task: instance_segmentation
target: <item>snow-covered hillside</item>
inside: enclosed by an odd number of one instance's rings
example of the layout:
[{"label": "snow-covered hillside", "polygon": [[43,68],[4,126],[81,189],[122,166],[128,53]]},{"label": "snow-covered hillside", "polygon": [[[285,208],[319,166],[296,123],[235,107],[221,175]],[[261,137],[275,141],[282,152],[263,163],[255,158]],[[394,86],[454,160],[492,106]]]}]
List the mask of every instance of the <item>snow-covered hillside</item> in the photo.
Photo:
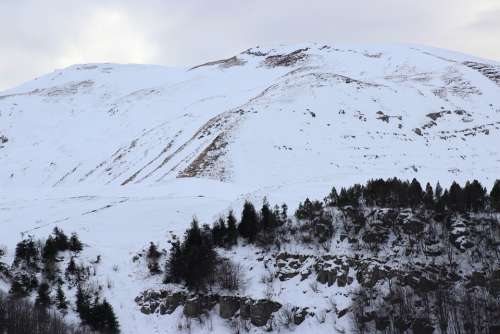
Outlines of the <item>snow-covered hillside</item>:
[{"label": "snow-covered hillside", "polygon": [[51,187],[90,185],[119,185],[164,183],[179,177],[198,177],[263,186],[318,180],[359,179],[361,175],[417,177],[422,180],[441,180],[481,178],[486,182],[492,178],[499,163],[498,150],[494,144],[499,141],[500,115],[500,64],[445,51],[411,46],[367,47],[328,46],[311,44],[291,47],[253,48],[226,60],[211,62],[189,69],[173,69],[156,66],[100,64],[76,65],[44,76],[0,95],[0,133],[4,138],[0,150],[0,184],[3,188],[24,186]]},{"label": "snow-covered hillside", "polygon": [[[462,181],[478,178],[488,189],[499,176],[500,156],[500,63],[443,50],[411,45],[372,46],[306,44],[289,46],[251,48],[233,57],[188,68],[170,68],[148,65],[86,64],[58,70],[0,94],[0,244],[7,247],[7,262],[12,261],[15,244],[26,234],[45,238],[56,225],[68,232],[77,232],[86,245],[82,257],[90,260],[101,254],[102,261],[97,270],[97,280],[112,282],[113,287],[102,292],[114,306],[124,333],[171,333],[178,324],[169,317],[147,316],[139,312],[134,300],[146,288],[160,288],[162,280],[149,277],[144,267],[132,261],[133,256],[153,242],[165,248],[171,233],[182,234],[195,214],[204,223],[210,223],[232,208],[238,214],[244,200],[251,197],[258,204],[265,195],[274,203],[286,202],[292,208],[305,197],[322,198],[333,186],[343,186],[377,177],[397,177],[447,185],[453,180]],[[292,296],[295,303],[306,302],[302,296]],[[249,291],[259,298],[262,292]]]}]

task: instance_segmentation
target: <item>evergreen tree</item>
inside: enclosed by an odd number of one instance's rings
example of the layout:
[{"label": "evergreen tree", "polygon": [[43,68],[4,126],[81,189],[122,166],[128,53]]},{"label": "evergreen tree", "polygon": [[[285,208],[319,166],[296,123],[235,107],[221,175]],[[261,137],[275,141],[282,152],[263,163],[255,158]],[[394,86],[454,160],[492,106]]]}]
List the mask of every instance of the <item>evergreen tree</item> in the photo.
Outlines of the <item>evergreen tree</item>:
[{"label": "evergreen tree", "polygon": [[90,314],[91,304],[91,298],[89,294],[83,288],[81,284],[80,283],[77,287],[75,304],[77,313],[78,313],[82,322],[86,323],[89,318]]},{"label": "evergreen tree", "polygon": [[260,225],[265,231],[269,231],[275,227],[275,223],[274,216],[270,208],[267,198],[264,198],[260,216],[261,220],[260,221]]},{"label": "evergreen tree", "polygon": [[449,209],[453,211],[457,211],[462,212],[465,210],[465,201],[463,191],[461,187],[458,183],[455,182],[454,181],[450,187],[446,202]]},{"label": "evergreen tree", "polygon": [[15,258],[13,264],[16,267],[23,267],[28,270],[33,271],[38,271],[39,251],[31,237],[21,241],[16,245]]},{"label": "evergreen tree", "polygon": [[411,183],[409,187],[408,193],[409,197],[409,205],[413,208],[417,207],[418,206],[422,203],[423,193],[420,183],[414,178]]},{"label": "evergreen tree", "polygon": [[440,184],[441,183],[437,182],[435,190],[435,204],[434,209],[437,211],[441,212],[445,209],[446,203],[447,194],[443,194],[443,189]]},{"label": "evergreen tree", "polygon": [[51,301],[49,293],[50,293],[50,288],[47,282],[42,282],[39,286],[37,291],[37,295],[35,303],[39,308],[45,309],[50,305]]},{"label": "evergreen tree", "polygon": [[433,209],[435,205],[434,198],[434,192],[432,187],[429,182],[428,184],[427,182],[425,192],[423,196],[423,202],[426,208],[429,209]]},{"label": "evergreen tree", "polygon": [[97,303],[91,310],[91,316],[92,320],[90,324],[92,328],[102,333],[110,334],[119,333],[119,324],[116,316],[111,305],[110,305],[105,298],[102,303]]},{"label": "evergreen tree", "polygon": [[214,224],[212,230],[212,238],[214,245],[221,247],[223,247],[228,242],[227,238],[227,228],[224,220],[221,216]]},{"label": "evergreen tree", "polygon": [[332,187],[332,189],[329,194],[325,199],[325,201],[326,205],[331,206],[336,206],[338,202],[339,196],[335,187]]},{"label": "evergreen tree", "polygon": [[238,225],[238,229],[239,235],[246,239],[250,242],[254,241],[256,236],[259,231],[259,221],[258,216],[252,203],[248,201],[245,201],[242,213],[240,224]]},{"label": "evergreen tree", "polygon": [[53,241],[54,239],[55,246],[58,251],[64,251],[68,250],[69,245],[68,241],[68,237],[66,236],[62,230],[57,227],[55,227],[53,231],[54,237]]},{"label": "evergreen tree", "polygon": [[288,207],[284,202],[281,207],[281,221],[282,223],[286,223],[288,218]]},{"label": "evergreen tree", "polygon": [[490,193],[490,197],[491,205],[492,209],[498,212],[500,212],[500,180],[496,180],[492,189]]},{"label": "evergreen tree", "polygon": [[463,193],[465,208],[468,211],[472,211],[477,212],[485,209],[487,198],[487,190],[475,179],[471,184],[468,180],[463,190]]},{"label": "evergreen tree", "polygon": [[181,243],[177,240],[171,243],[171,247],[167,261],[165,271],[166,275],[165,275],[164,283],[179,283],[181,279],[185,276],[185,266],[183,262],[183,255],[181,249]]},{"label": "evergreen tree", "polygon": [[236,245],[237,243],[238,232],[237,227],[237,221],[232,210],[231,210],[228,215],[227,220],[227,233],[228,245],[231,246]]},{"label": "evergreen tree", "polygon": [[167,263],[167,271],[166,282],[178,282],[182,280],[186,283],[187,287],[191,289],[198,289],[204,286],[207,280],[214,273],[216,264],[216,253],[208,233],[203,233],[199,228],[197,221],[194,219],[190,227],[187,231],[181,246],[172,243],[173,247]]},{"label": "evergreen tree", "polygon": [[148,268],[151,274],[154,275],[161,273],[160,267],[159,264],[159,260],[161,256],[161,254],[158,250],[156,244],[150,241],[150,245],[146,256],[147,258],[148,264]]},{"label": "evergreen tree", "polygon": [[60,310],[64,311],[67,310],[68,306],[68,302],[66,298],[63,290],[61,284],[59,284],[56,293],[56,307]]},{"label": "evergreen tree", "polygon": [[55,262],[58,251],[58,249],[56,241],[52,236],[49,236],[46,241],[43,248],[42,252],[42,256],[44,263],[48,263]]},{"label": "evergreen tree", "polygon": [[68,248],[71,252],[76,253],[82,252],[83,246],[76,233],[72,233],[71,237],[70,238]]},{"label": "evergreen tree", "polygon": [[443,189],[440,184],[441,183],[437,182],[435,190],[435,196],[436,202],[440,201],[443,194]]}]

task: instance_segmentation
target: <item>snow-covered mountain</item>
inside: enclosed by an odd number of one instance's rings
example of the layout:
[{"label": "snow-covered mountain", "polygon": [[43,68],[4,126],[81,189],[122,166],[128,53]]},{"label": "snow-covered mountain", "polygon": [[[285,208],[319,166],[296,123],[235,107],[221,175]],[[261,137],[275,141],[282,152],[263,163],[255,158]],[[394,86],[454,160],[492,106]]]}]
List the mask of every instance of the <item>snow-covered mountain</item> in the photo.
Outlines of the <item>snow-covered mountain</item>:
[{"label": "snow-covered mountain", "polygon": [[492,178],[499,164],[498,148],[500,121],[500,64],[447,51],[413,46],[353,47],[309,44],[291,47],[253,48],[226,60],[210,62],[188,69],[173,69],[156,66],[101,64],[76,65],[41,77],[0,95],[0,135],[4,137],[0,150],[0,183],[1,187],[156,184],[180,177],[198,177],[260,186],[316,180],[358,179],[364,177],[390,176],[417,177],[422,180],[481,179],[486,182]]},{"label": "snow-covered mountain", "polygon": [[[249,198],[259,205],[265,195],[273,203],[287,203],[292,211],[306,196],[322,199],[333,185],[339,187],[378,177],[397,177],[447,185],[453,180],[462,181],[478,178],[488,189],[499,176],[500,156],[500,63],[444,50],[412,45],[381,46],[304,44],[295,46],[255,47],[227,59],[205,63],[191,68],[171,68],[147,65],[86,64],[55,71],[15,88],[0,93],[0,246],[7,248],[6,263],[12,262],[16,243],[28,234],[45,239],[56,225],[68,233],[77,231],[85,245],[80,261],[94,261],[99,254],[102,261],[96,266],[95,280],[108,283],[102,294],[113,304],[124,333],[173,333],[178,325],[175,316],[143,315],[134,301],[145,289],[162,287],[161,277],[150,277],[144,264],[131,260],[152,241],[167,249],[172,232],[181,236],[194,215],[203,223],[210,223],[233,208],[238,215],[244,200]],[[284,304],[288,302],[303,307],[328,303],[325,296],[336,294],[340,306],[346,306],[349,300],[345,290],[323,288],[320,295],[302,295],[293,281],[287,281],[273,298]],[[246,294],[254,298],[263,298],[262,271],[250,270],[260,264],[254,248],[248,247],[239,252],[226,254],[242,263],[249,283]],[[331,328],[311,327],[313,332],[331,332]],[[305,280],[299,289],[311,290]],[[349,328],[346,319],[338,329]],[[343,252],[343,244],[334,251]],[[220,333],[231,331],[217,327]]]}]

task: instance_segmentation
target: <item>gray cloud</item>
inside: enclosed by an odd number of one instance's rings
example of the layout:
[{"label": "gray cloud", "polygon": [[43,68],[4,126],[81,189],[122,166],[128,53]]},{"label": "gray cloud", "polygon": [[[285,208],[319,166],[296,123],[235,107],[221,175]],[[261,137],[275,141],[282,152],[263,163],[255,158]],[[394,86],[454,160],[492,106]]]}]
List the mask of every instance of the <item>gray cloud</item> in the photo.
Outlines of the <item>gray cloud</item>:
[{"label": "gray cloud", "polygon": [[0,89],[4,89],[54,69],[81,62],[128,62],[151,63],[176,66],[186,66],[228,56],[252,46],[313,41],[323,42],[376,43],[404,42],[425,44],[458,50],[489,58],[500,59],[500,46],[494,37],[500,35],[500,26],[497,19],[500,12],[500,4],[495,0],[423,0],[419,1],[399,0],[352,0],[348,1],[328,0],[261,0],[245,1],[223,0],[206,1],[200,0],[121,0],[91,0],[81,1],[45,0],[3,0],[0,4]]}]

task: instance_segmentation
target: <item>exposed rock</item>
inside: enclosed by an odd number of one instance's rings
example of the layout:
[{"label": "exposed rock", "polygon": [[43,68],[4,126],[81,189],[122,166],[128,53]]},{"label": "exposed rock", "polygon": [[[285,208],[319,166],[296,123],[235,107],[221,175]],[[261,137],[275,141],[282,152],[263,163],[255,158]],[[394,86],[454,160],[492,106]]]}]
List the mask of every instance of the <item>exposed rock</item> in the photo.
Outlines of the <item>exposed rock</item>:
[{"label": "exposed rock", "polygon": [[309,308],[304,308],[298,309],[300,308],[294,308],[294,312],[293,319],[294,324],[298,326],[299,325],[303,322],[308,314],[309,314],[308,309]]},{"label": "exposed rock", "polygon": [[251,308],[250,308],[253,301],[250,299],[246,298],[242,298],[240,301],[240,316],[241,318],[246,320],[250,318],[251,314]]},{"label": "exposed rock", "polygon": [[221,296],[219,300],[219,313],[222,318],[227,319],[231,318],[239,309],[240,307],[241,298],[232,296]]},{"label": "exposed rock", "polygon": [[317,281],[323,284],[328,284],[328,286],[330,286],[334,284],[337,278],[337,274],[336,270],[332,269],[333,270],[319,270],[317,274]]},{"label": "exposed rock", "polygon": [[292,66],[303,60],[307,59],[308,56],[306,52],[310,48],[306,48],[302,49],[299,49],[287,54],[281,55],[274,55],[266,57],[264,61],[264,65],[271,67],[277,67],[281,66],[285,67]]},{"label": "exposed rock", "polygon": [[281,308],[281,304],[273,301],[267,300],[258,300],[250,305],[250,319],[252,324],[259,327],[266,325],[271,317],[272,313],[276,312]]},{"label": "exposed rock", "polygon": [[193,297],[186,300],[184,306],[183,312],[186,317],[198,317],[207,312],[214,307],[217,302],[217,296],[207,295],[197,295]]}]

